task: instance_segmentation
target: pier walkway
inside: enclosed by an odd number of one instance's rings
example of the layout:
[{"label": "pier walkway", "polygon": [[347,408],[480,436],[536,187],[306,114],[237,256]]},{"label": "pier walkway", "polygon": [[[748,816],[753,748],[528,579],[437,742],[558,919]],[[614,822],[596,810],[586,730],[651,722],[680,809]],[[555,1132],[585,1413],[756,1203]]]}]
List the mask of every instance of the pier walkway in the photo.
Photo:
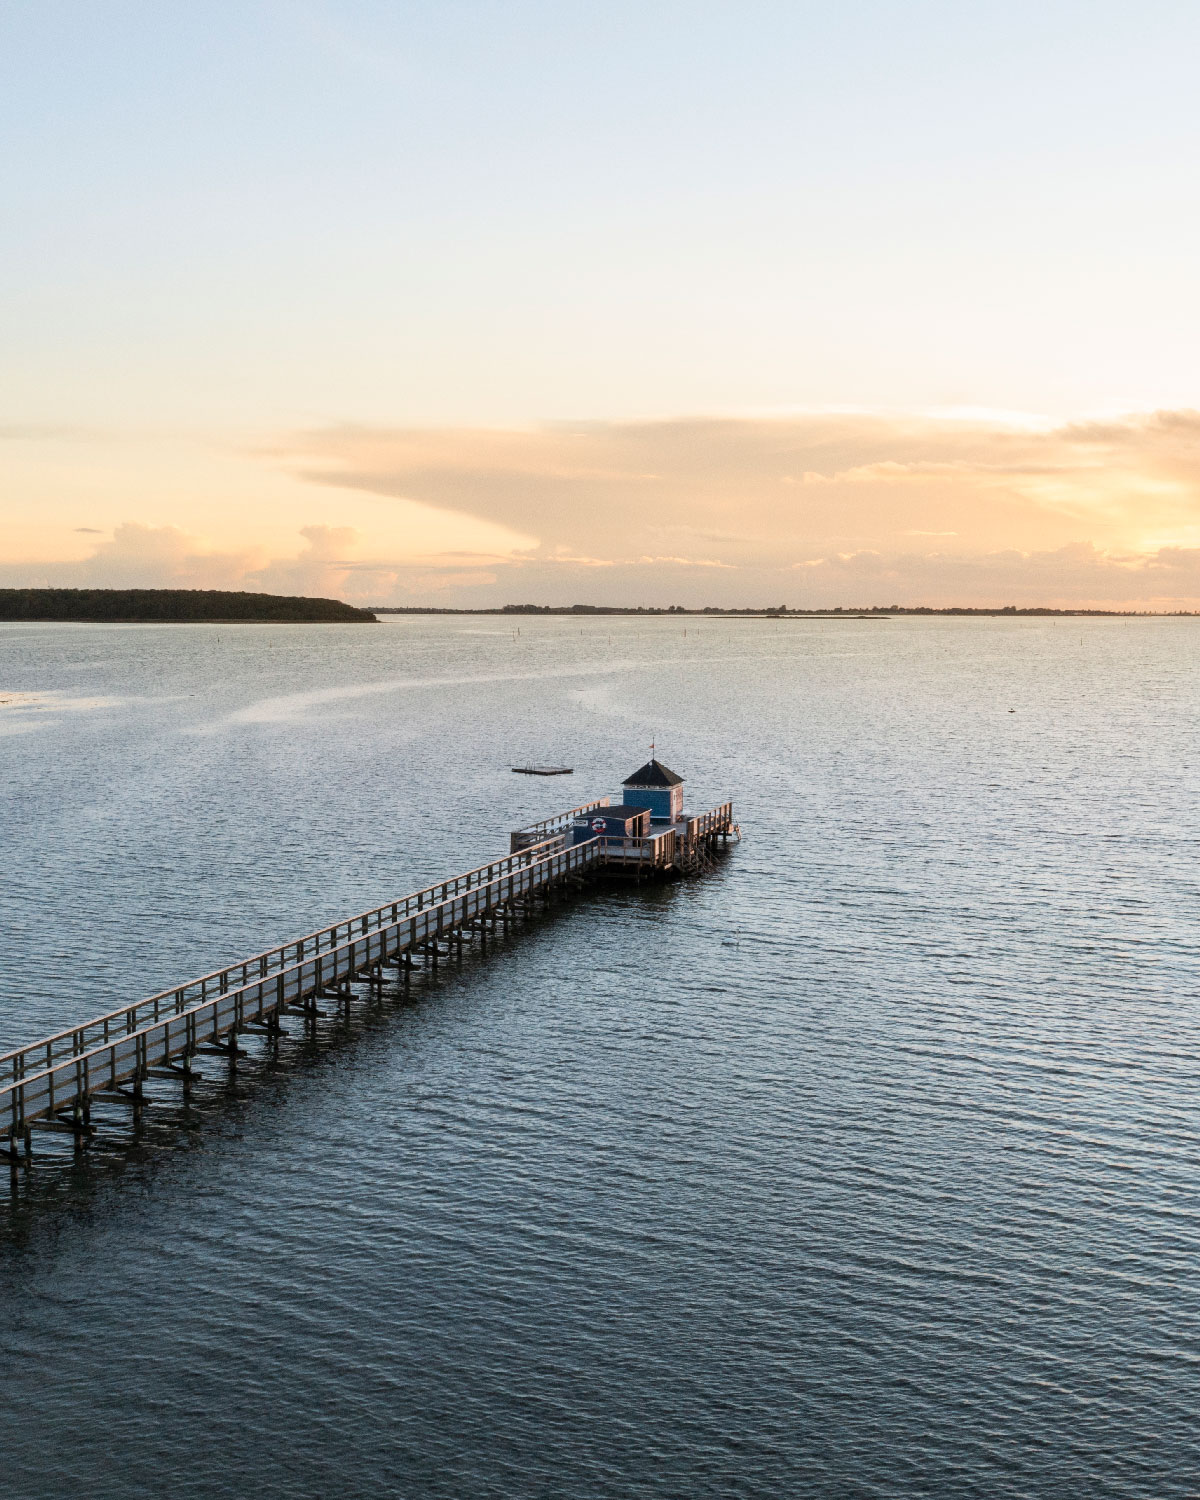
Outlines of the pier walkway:
[{"label": "pier walkway", "polygon": [[[0,1057],[0,1157],[7,1156],[14,1169],[30,1163],[32,1128],[70,1130],[80,1142],[89,1129],[92,1099],[125,1099],[140,1104],[144,1079],[157,1075],[187,1079],[193,1055],[217,1051],[236,1057],[238,1032],[278,1033],[283,1015],[316,1015],[316,1001],[325,994],[346,994],[353,982],[382,985],[384,969],[411,966],[413,954],[424,951],[436,965],[441,943],[492,923],[552,892],[602,870],[620,874],[690,872],[678,857],[680,840],[672,833],[669,849],[659,836],[631,840],[598,836],[572,841],[576,820],[608,803],[589,803],[512,835],[513,853],[477,868],[58,1033]],[[711,839],[735,833],[729,804],[707,815],[693,855]]]}]

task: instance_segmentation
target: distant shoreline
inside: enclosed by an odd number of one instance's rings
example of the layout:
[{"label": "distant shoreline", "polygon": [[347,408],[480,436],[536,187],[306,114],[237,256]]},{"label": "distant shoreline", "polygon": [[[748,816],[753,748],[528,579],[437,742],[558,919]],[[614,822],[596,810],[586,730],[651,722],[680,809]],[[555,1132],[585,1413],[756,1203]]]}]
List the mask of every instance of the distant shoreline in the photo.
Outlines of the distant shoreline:
[{"label": "distant shoreline", "polygon": [[96,589],[30,589],[0,589],[0,622],[127,623],[376,623],[375,614],[332,599],[212,590]]},{"label": "distant shoreline", "polygon": [[377,616],[439,616],[516,618],[557,617],[584,618],[609,617],[699,618],[795,620],[812,619],[876,621],[899,617],[1033,618],[1196,618],[1200,612],[1183,610],[1143,610],[1065,609],[1037,606],[968,607],[868,606],[807,609],[786,607],[756,608],[567,605],[555,606],[516,604],[486,607],[388,606],[355,607],[336,599],[232,591],[177,589],[136,589],[0,588],[0,623],[275,623],[377,623]]},{"label": "distant shoreline", "polygon": [[621,616],[782,619],[885,619],[897,616],[985,617],[1008,618],[1048,617],[1077,618],[1195,618],[1200,611],[1174,611],[1079,609],[1060,609],[1045,607],[909,607],[893,606],[835,607],[826,609],[760,608],[611,607],[586,605],[556,606],[509,605],[487,608],[373,606],[369,607],[375,615],[451,615],[519,617],[568,616],[572,617]]}]

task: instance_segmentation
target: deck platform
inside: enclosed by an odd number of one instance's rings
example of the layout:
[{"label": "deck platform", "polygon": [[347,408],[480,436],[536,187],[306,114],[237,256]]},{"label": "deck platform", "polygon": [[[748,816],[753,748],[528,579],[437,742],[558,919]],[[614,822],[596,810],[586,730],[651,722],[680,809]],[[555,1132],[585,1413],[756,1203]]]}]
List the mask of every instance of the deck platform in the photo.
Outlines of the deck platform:
[{"label": "deck platform", "polygon": [[403,897],[0,1056],[0,1152],[14,1169],[31,1164],[33,1127],[73,1131],[80,1145],[89,1127],[91,1099],[115,1097],[141,1101],[143,1080],[156,1075],[186,1076],[192,1056],[212,1052],[236,1056],[238,1033],[279,1031],[281,1016],[315,1014],[317,999],[358,982],[381,984],[384,968],[412,966],[413,955],[424,951],[435,965],[442,943],[494,921],[554,891],[602,873],[638,876],[699,873],[713,841],[737,835],[730,804],[637,840],[576,836],[576,819],[609,803],[602,798],[511,834],[511,854]]}]

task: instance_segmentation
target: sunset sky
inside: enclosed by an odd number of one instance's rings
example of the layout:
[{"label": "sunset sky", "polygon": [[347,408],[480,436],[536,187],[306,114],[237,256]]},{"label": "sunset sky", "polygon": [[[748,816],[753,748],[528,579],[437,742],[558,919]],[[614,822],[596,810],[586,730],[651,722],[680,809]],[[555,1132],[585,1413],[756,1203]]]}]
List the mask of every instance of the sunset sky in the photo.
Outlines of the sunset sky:
[{"label": "sunset sky", "polygon": [[330,594],[363,603],[1046,604],[1200,608],[1200,7],[1181,3],[922,3],[409,3],[398,0],[208,0],[202,5],[16,0],[0,17],[3,230],[0,246],[0,584],[179,585]]}]

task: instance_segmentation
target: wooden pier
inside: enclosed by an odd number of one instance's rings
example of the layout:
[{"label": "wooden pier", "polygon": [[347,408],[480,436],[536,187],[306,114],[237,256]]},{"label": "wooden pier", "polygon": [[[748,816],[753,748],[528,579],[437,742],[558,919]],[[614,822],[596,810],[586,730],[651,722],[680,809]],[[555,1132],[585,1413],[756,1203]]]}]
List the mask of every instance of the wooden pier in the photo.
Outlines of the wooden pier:
[{"label": "wooden pier", "polygon": [[140,1109],[145,1079],[158,1075],[187,1080],[193,1056],[216,1051],[235,1059],[238,1033],[278,1034],[285,1015],[314,1016],[321,996],[348,994],[352,983],[382,986],[385,969],[408,969],[419,952],[436,966],[443,944],[479,934],[544,896],[600,875],[642,876],[697,873],[709,858],[714,843],[737,835],[729,803],[694,821],[697,827],[638,839],[578,838],[578,820],[610,804],[607,799],[577,807],[511,835],[511,854],[414,893],[0,1056],[0,1156],[7,1156],[14,1172],[31,1163],[33,1129],[72,1131],[80,1146],[89,1132],[93,1099],[127,1100]]}]

